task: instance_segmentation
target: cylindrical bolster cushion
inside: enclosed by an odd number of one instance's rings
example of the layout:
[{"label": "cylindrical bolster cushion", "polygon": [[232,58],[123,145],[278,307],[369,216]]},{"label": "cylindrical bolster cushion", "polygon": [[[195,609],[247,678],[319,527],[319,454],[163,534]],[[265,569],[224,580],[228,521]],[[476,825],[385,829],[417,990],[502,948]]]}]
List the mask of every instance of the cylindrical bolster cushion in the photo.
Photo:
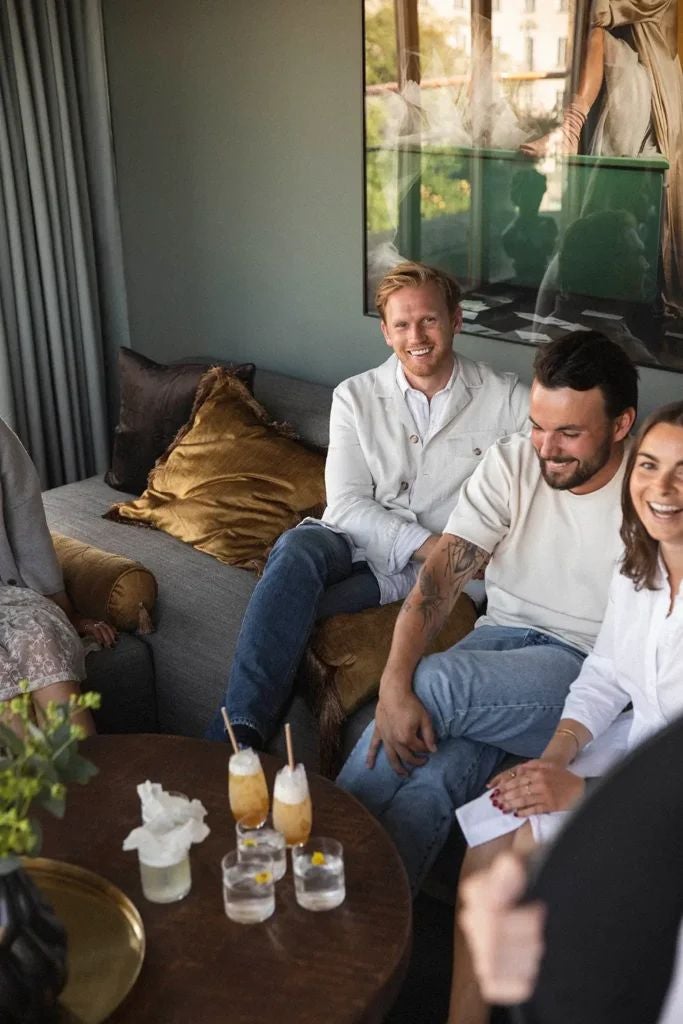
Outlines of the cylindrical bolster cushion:
[{"label": "cylindrical bolster cushion", "polygon": [[157,583],[152,573],[139,563],[125,557],[107,552],[71,538],[52,532],[52,538],[64,577],[65,588],[72,602],[81,614],[106,621],[118,629],[126,631],[137,631],[142,619],[148,621],[157,596]]}]

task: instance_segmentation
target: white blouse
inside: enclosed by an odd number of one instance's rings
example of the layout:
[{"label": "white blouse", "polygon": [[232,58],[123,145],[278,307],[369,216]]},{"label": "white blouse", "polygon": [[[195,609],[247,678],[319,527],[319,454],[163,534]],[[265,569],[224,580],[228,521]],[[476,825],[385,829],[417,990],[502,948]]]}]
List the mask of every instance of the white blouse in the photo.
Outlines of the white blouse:
[{"label": "white blouse", "polygon": [[586,659],[579,675],[571,686],[561,717],[574,719],[585,725],[595,738],[604,732],[628,703],[632,701],[634,713],[627,747],[632,748],[683,712],[683,593],[679,590],[670,614],[670,592],[664,567],[660,561],[658,590],[636,590],[632,581],[616,570],[611,583],[606,614],[593,651]]},{"label": "white blouse", "polygon": [[[571,686],[561,715],[586,725],[593,737],[568,768],[581,777],[601,776],[638,744],[683,712],[683,587],[679,591],[670,615],[670,592],[664,567],[660,562],[658,590],[635,589],[632,581],[615,570],[610,586],[607,610],[592,653],[585,660],[578,676]],[[469,846],[475,846],[519,827],[525,820],[502,814],[492,806],[488,792],[455,811]],[[561,811],[530,816],[529,820],[536,843],[550,842],[572,811]],[[680,948],[683,989],[683,937]],[[634,712],[621,713],[630,701]]]}]

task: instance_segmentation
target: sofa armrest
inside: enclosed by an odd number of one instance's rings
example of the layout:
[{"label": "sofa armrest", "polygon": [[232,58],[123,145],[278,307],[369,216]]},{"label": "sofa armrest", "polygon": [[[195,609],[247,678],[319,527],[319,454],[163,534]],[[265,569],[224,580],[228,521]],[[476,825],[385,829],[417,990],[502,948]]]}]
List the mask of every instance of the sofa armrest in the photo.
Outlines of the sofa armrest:
[{"label": "sofa armrest", "polygon": [[52,537],[56,553],[62,569],[66,591],[77,610],[84,615],[105,621],[121,631],[151,632],[151,614],[157,597],[157,583],[152,573],[139,563],[119,555],[112,554],[69,537],[53,532]]}]

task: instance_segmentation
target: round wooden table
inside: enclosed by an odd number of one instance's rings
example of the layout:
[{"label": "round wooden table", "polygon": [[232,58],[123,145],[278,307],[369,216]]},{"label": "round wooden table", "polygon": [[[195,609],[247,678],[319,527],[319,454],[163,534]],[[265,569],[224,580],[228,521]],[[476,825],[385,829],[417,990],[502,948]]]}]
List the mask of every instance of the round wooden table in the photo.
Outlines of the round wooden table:
[{"label": "round wooden table", "polygon": [[[165,735],[96,736],[82,743],[82,753],[99,767],[99,774],[86,786],[71,785],[63,821],[40,815],[44,831],[42,856],[65,860],[97,872],[121,888],[139,908],[146,930],[147,952],[141,973],[129,996],[110,1019],[111,1024],[262,1024],[378,1024],[393,1002],[405,973],[410,952],[411,902],[406,875],[396,851],[381,827],[355,799],[318,775],[309,778],[314,814],[313,833],[335,837],[345,845],[346,902],[332,912],[312,913],[301,909],[295,901],[290,862],[286,877],[277,885],[275,914],[265,923],[247,926],[229,921],[223,910],[220,858],[236,845],[227,794],[228,746],[218,743]],[[168,905],[151,904],[142,896],[137,855],[121,851],[122,839],[141,821],[136,785],[147,779],[201,800],[206,808],[211,835],[191,850],[192,890],[182,902]],[[279,760],[263,754],[264,767],[270,790]]]}]

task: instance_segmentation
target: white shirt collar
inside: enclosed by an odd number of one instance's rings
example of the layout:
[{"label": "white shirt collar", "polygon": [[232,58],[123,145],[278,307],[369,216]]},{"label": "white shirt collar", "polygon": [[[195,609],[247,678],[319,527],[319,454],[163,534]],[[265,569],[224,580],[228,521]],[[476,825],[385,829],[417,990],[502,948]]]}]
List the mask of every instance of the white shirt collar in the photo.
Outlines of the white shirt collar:
[{"label": "white shirt collar", "polygon": [[[401,392],[404,397],[408,391],[416,392],[418,390],[411,386],[407,379],[401,362],[397,359],[396,380]],[[454,353],[454,364],[452,372],[448,381],[444,388],[435,394],[440,394],[451,390],[459,371],[457,355],[456,357]]]}]

